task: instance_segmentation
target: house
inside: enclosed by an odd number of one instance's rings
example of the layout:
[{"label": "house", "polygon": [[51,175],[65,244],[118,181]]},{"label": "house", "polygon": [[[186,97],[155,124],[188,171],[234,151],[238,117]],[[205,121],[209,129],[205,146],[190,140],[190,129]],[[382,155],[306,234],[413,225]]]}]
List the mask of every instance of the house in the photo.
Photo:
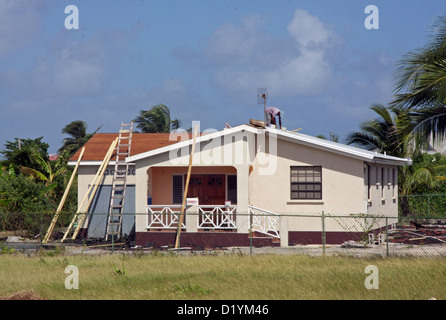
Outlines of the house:
[{"label": "house", "polygon": [[[397,218],[398,214],[398,188],[397,166],[411,165],[411,160],[381,154],[291,131],[244,124],[222,130],[205,130],[197,137],[188,190],[188,203],[181,231],[181,244],[193,246],[241,246],[250,244],[250,231],[263,236],[255,239],[260,246],[269,237],[284,246],[301,243],[319,243],[321,230],[320,217],[322,213],[342,216],[359,213]],[[130,164],[127,179],[127,189],[124,210],[123,234],[134,234],[136,246],[161,246],[174,244],[179,222],[178,217],[182,203],[193,140],[189,132],[174,133],[134,133],[130,155],[125,161]],[[83,199],[111,143],[119,135],[111,133],[97,133],[88,142],[78,170],[78,198]],[[90,212],[95,213],[86,220],[81,233],[88,238],[104,237],[106,219],[110,198],[113,163],[112,157],[101,186],[95,196]],[[327,224],[327,243],[340,243],[350,238],[348,232],[340,226]],[[78,153],[70,159],[72,165],[77,162]]]}]

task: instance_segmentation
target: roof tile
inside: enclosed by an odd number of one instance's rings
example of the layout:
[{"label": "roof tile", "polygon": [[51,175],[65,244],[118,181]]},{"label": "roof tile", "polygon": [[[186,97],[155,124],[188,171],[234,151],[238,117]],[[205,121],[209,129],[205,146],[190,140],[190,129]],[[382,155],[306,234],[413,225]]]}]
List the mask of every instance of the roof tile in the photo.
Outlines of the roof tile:
[{"label": "roof tile", "polygon": [[[134,155],[145,152],[176,143],[177,141],[169,141],[170,133],[133,133],[131,145],[131,151],[130,155]],[[102,161],[104,158],[112,142],[118,137],[118,133],[96,133],[85,145],[85,149],[82,161]],[[77,161],[80,153],[80,149],[71,157],[70,161]],[[113,154],[111,160],[115,159],[115,154]],[[191,134],[189,134],[190,138]]]}]

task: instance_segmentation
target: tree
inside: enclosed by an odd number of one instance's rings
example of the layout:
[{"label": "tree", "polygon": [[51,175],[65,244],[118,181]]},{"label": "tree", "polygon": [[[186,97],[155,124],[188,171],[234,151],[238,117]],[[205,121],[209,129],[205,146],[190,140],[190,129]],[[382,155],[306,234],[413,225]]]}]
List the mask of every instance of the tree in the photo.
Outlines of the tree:
[{"label": "tree", "polygon": [[[426,161],[423,152],[426,147],[426,140],[420,139],[409,132],[400,129],[413,121],[405,110],[394,106],[386,107],[382,105],[374,105],[370,108],[380,116],[375,119],[367,121],[361,124],[361,131],[350,133],[346,140],[347,144],[354,144],[368,150],[403,158],[412,157],[413,166],[402,166],[398,167],[398,186],[400,195],[405,196],[422,187],[428,188],[432,188],[436,186],[438,181],[443,180],[443,178],[446,167],[445,163],[435,163]],[[407,197],[403,197],[400,203],[403,214],[408,214],[408,201]]]},{"label": "tree", "polygon": [[6,159],[2,161],[2,165],[9,168],[13,168],[17,174],[20,170],[19,168],[23,166],[38,170],[41,170],[40,164],[38,163],[32,155],[33,152],[37,154],[44,159],[48,159],[48,152],[49,144],[42,142],[43,136],[35,139],[23,139],[15,138],[15,142],[7,141],[5,145],[5,150],[0,151]]},{"label": "tree", "polygon": [[330,135],[329,140],[325,135],[321,134],[320,134],[315,137],[325,140],[327,140],[335,142],[339,142],[340,137],[339,136],[338,134],[332,134],[330,131]]},{"label": "tree", "polygon": [[153,106],[149,111],[141,110],[139,115],[134,120],[135,123],[138,129],[145,133],[168,133],[181,127],[181,121],[177,119],[172,120],[169,108],[162,104]]},{"label": "tree", "polygon": [[408,53],[399,63],[396,73],[396,79],[395,98],[391,105],[399,108],[406,109],[412,121],[407,123],[400,129],[427,138],[431,137],[434,142],[437,140],[442,141],[446,132],[446,30],[446,16],[439,16],[432,26],[430,43],[423,47]]},{"label": "tree", "polygon": [[70,157],[76,153],[102,126],[99,127],[92,133],[87,134],[87,125],[84,121],[76,120],[67,125],[62,129],[62,133],[70,135],[70,137],[65,138],[63,141],[63,146],[57,151],[61,154],[64,150],[68,150],[68,157]]},{"label": "tree", "polygon": [[371,106],[371,109],[379,116],[375,119],[364,122],[360,125],[360,131],[348,134],[346,141],[347,144],[351,144],[359,146],[367,150],[386,154],[398,157],[406,157],[415,150],[413,148],[409,151],[409,147],[413,145],[413,141],[408,134],[398,129],[409,121],[407,113],[402,109],[395,107],[387,107],[383,105],[376,104]]},{"label": "tree", "polygon": [[[7,198],[0,198],[0,206],[4,206],[4,207],[8,205],[8,204],[12,202],[12,200]],[[0,192],[0,196],[2,197],[2,196],[6,195],[6,192]]]},{"label": "tree", "polygon": [[27,176],[20,173],[17,176],[13,170],[2,169],[0,172],[0,186],[1,194],[7,195],[6,201],[0,201],[2,204],[0,207],[0,230],[26,230],[32,234],[39,234],[42,230],[43,214],[54,211],[57,205],[50,197],[45,196],[51,188],[51,186],[46,186],[42,183],[35,182]]},{"label": "tree", "polygon": [[31,150],[31,156],[40,166],[43,170],[37,170],[33,168],[22,166],[20,168],[21,172],[34,178],[39,181],[43,181],[48,186],[57,186],[55,180],[58,176],[66,174],[69,171],[67,165],[66,160],[69,150],[64,150],[56,161],[51,161],[42,157],[36,150]]}]

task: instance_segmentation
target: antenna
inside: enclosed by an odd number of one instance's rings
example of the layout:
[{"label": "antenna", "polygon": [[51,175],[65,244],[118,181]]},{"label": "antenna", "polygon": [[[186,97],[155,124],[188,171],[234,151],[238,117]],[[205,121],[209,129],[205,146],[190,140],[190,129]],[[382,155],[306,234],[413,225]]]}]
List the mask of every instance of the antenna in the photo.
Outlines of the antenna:
[{"label": "antenna", "polygon": [[264,106],[264,125],[266,128],[266,116],[265,112],[266,108],[266,104],[268,96],[267,89],[265,88],[258,88],[257,91],[257,103],[259,104],[263,104]]}]

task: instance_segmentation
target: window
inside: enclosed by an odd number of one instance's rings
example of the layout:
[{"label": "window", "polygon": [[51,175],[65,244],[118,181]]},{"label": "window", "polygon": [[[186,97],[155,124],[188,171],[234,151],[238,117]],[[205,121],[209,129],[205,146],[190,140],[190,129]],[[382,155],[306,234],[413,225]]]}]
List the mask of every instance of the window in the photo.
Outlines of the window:
[{"label": "window", "polygon": [[367,182],[367,200],[370,201],[371,199],[371,169],[370,165],[367,164],[364,169],[365,171],[365,175]]},{"label": "window", "polygon": [[322,166],[292,166],[290,174],[291,186],[291,199],[322,199]]},{"label": "window", "polygon": [[385,172],[384,167],[381,167],[381,199],[384,200],[385,196],[384,198],[384,193],[385,179],[384,174]]},{"label": "window", "polygon": [[393,193],[393,198],[396,198],[397,194],[397,191],[396,187],[397,183],[397,172],[395,168],[393,168],[392,171],[392,177]]}]

